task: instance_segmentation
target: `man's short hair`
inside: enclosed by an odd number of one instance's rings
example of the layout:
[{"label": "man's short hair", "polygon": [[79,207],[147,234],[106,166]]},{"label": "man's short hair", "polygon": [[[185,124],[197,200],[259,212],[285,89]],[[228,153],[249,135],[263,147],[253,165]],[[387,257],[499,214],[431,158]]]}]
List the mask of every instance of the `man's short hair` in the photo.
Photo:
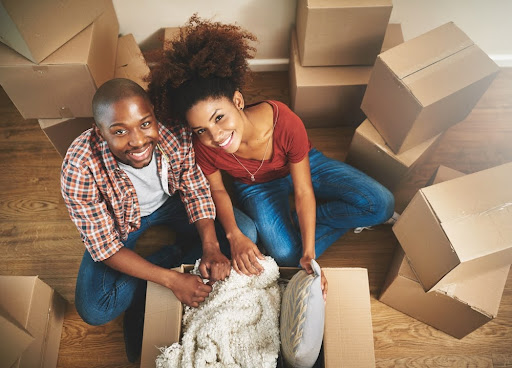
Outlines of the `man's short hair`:
[{"label": "man's short hair", "polygon": [[102,117],[107,113],[112,105],[125,98],[136,97],[140,97],[150,103],[149,97],[144,89],[134,81],[124,78],[116,78],[108,81],[99,87],[94,96],[92,102],[93,117],[97,124],[102,121]]}]

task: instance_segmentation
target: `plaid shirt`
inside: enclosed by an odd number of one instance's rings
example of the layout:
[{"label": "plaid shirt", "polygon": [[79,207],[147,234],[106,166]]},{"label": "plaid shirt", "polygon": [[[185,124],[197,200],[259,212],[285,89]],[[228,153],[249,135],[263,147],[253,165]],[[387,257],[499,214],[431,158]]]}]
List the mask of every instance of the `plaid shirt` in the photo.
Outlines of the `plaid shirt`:
[{"label": "plaid shirt", "polygon": [[[113,255],[121,248],[129,233],[140,228],[141,218],[135,189],[127,175],[118,165],[106,142],[97,135],[92,128],[83,133],[73,142],[63,161],[61,176],[61,192],[71,217],[80,232],[81,238],[94,261],[102,261]],[[215,208],[207,181],[202,172],[195,163],[195,156],[192,146],[192,134],[186,127],[176,127],[170,130],[159,123],[160,138],[155,153],[159,176],[161,176],[162,158],[168,162],[168,191],[171,196],[178,190],[187,211],[190,223],[205,218],[215,219]]]}]

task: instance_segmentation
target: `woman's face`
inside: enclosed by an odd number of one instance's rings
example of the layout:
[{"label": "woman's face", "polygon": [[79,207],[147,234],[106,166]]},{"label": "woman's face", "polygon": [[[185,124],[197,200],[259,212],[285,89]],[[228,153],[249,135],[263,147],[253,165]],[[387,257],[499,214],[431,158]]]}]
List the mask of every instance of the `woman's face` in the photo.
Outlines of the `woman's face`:
[{"label": "woman's face", "polygon": [[218,149],[222,149],[229,153],[235,153],[238,149],[241,143],[244,129],[243,116],[241,109],[243,106],[243,101],[236,98],[232,100],[225,97],[219,98],[210,98],[206,100],[200,101],[194,105],[187,112],[186,117],[189,125],[200,140],[206,146]]}]

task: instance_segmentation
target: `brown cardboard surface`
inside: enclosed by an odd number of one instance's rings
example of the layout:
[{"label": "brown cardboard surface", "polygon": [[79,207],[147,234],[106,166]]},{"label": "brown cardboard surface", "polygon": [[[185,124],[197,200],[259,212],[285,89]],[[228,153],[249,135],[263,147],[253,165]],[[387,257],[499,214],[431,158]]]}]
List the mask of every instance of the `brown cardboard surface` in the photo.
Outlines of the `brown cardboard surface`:
[{"label": "brown cardboard surface", "polygon": [[43,0],[36,1],[26,0],[5,0],[0,2],[0,41],[9,46],[28,59],[36,63],[40,62],[93,22],[105,9],[105,0],[75,1]]},{"label": "brown cardboard surface", "polygon": [[171,41],[179,35],[180,29],[179,27],[166,27],[164,30],[164,37],[163,48],[164,50],[168,50],[172,49],[170,42]]},{"label": "brown cardboard surface", "polygon": [[150,72],[143,55],[132,34],[128,34],[118,39],[116,63],[116,67],[114,75],[115,78],[125,78],[133,80],[145,89],[147,89],[149,82],[145,81],[144,79]]},{"label": "brown cardboard surface", "polygon": [[[329,290],[326,307],[326,317],[324,333],[324,367],[328,368],[349,367],[374,367],[375,363],[368,280],[367,270],[355,268],[323,268],[329,283]],[[154,367],[156,357],[160,354],[158,347],[167,346],[179,341],[181,332],[181,322],[183,307],[170,290],[160,285],[148,282],[145,319],[141,363],[141,368]],[[280,267],[281,277],[291,278],[298,268]],[[184,265],[177,271],[187,272],[192,269],[192,265]]]},{"label": "brown cardboard surface", "polygon": [[418,164],[427,158],[436,146],[440,139],[441,134],[432,138],[400,154],[395,154],[388,146],[375,128],[367,118],[355,131],[345,162],[357,168],[378,181],[392,191],[403,177]]},{"label": "brown cardboard surface", "polygon": [[91,128],[94,123],[94,118],[75,118],[69,119],[65,118],[63,119],[38,119],[39,125],[47,137],[60,155],[62,157],[64,157],[69,147],[75,138],[77,138],[81,133],[90,128]]},{"label": "brown cardboard surface", "polygon": [[420,189],[394,226],[393,230],[409,259],[418,279],[426,290],[439,289],[453,283],[462,281],[473,275],[508,265],[512,263],[512,229],[510,225],[512,217],[512,163],[503,165]]},{"label": "brown cardboard surface", "polygon": [[4,312],[0,310],[0,367],[10,367],[15,363],[18,358],[32,342],[34,338],[22,327],[18,323],[7,316]]},{"label": "brown cardboard surface", "polygon": [[400,153],[419,143],[440,133],[465,118],[471,111],[499,71],[498,66],[456,26],[450,22],[382,53],[378,56],[361,105],[362,109],[395,153]]},{"label": "brown cardboard surface", "polygon": [[301,66],[351,65],[373,65],[376,57],[381,49],[392,8],[392,0],[336,0],[332,1],[318,0],[299,0],[297,4],[296,27]]},{"label": "brown cardboard surface", "polygon": [[117,35],[119,26],[113,5],[109,0],[105,11],[90,25],[44,60],[38,65],[31,62],[4,45],[0,44],[0,83],[24,118],[57,118],[88,117],[92,116],[91,99],[98,86],[113,77],[117,47]]},{"label": "brown cardboard surface", "polygon": [[0,276],[0,306],[11,318],[19,323],[34,339],[13,366],[26,368],[39,367],[55,367],[57,362],[60,339],[66,306],[64,299],[50,287],[35,276]]},{"label": "brown cardboard surface", "polygon": [[420,284],[416,279],[401,247],[398,246],[389,272],[379,300],[395,309],[436,328],[450,335],[460,339],[497,316],[499,306],[509,271],[510,265],[505,266],[486,272],[474,275],[470,278],[459,283],[453,284],[447,289],[425,292]]},{"label": "brown cardboard surface", "polygon": [[429,179],[426,185],[427,186],[428,186],[439,183],[459,177],[465,175],[465,174],[456,170],[450,168],[443,165],[440,165],[436,170],[436,171],[433,176]]},{"label": "brown cardboard surface", "polygon": [[[304,67],[300,65],[299,52],[297,44],[296,32],[292,31],[291,39],[289,76],[290,84],[290,105],[292,109],[303,121],[306,127],[328,127],[345,125],[356,126],[362,122],[365,117],[360,107],[371,72],[372,66],[332,66]],[[400,44],[403,40],[400,24],[389,24],[387,30],[383,47],[390,48]]]}]

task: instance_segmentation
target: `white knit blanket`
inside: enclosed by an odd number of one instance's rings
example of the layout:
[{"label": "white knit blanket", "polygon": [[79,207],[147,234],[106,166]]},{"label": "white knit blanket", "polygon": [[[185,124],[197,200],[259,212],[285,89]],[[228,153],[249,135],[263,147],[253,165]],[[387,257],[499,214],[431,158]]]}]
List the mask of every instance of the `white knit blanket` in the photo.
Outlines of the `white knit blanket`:
[{"label": "white knit blanket", "polygon": [[[270,256],[259,262],[265,268],[261,275],[253,276],[240,275],[232,269],[229,277],[214,284],[212,291],[205,301],[197,308],[186,307],[182,322],[183,336],[181,344],[175,343],[169,347],[160,348],[161,353],[156,360],[156,368],[200,368],[204,367],[219,368],[275,368],[280,347],[279,326],[280,293],[277,283],[280,274],[276,263]],[[192,273],[198,274],[198,260]]]}]

